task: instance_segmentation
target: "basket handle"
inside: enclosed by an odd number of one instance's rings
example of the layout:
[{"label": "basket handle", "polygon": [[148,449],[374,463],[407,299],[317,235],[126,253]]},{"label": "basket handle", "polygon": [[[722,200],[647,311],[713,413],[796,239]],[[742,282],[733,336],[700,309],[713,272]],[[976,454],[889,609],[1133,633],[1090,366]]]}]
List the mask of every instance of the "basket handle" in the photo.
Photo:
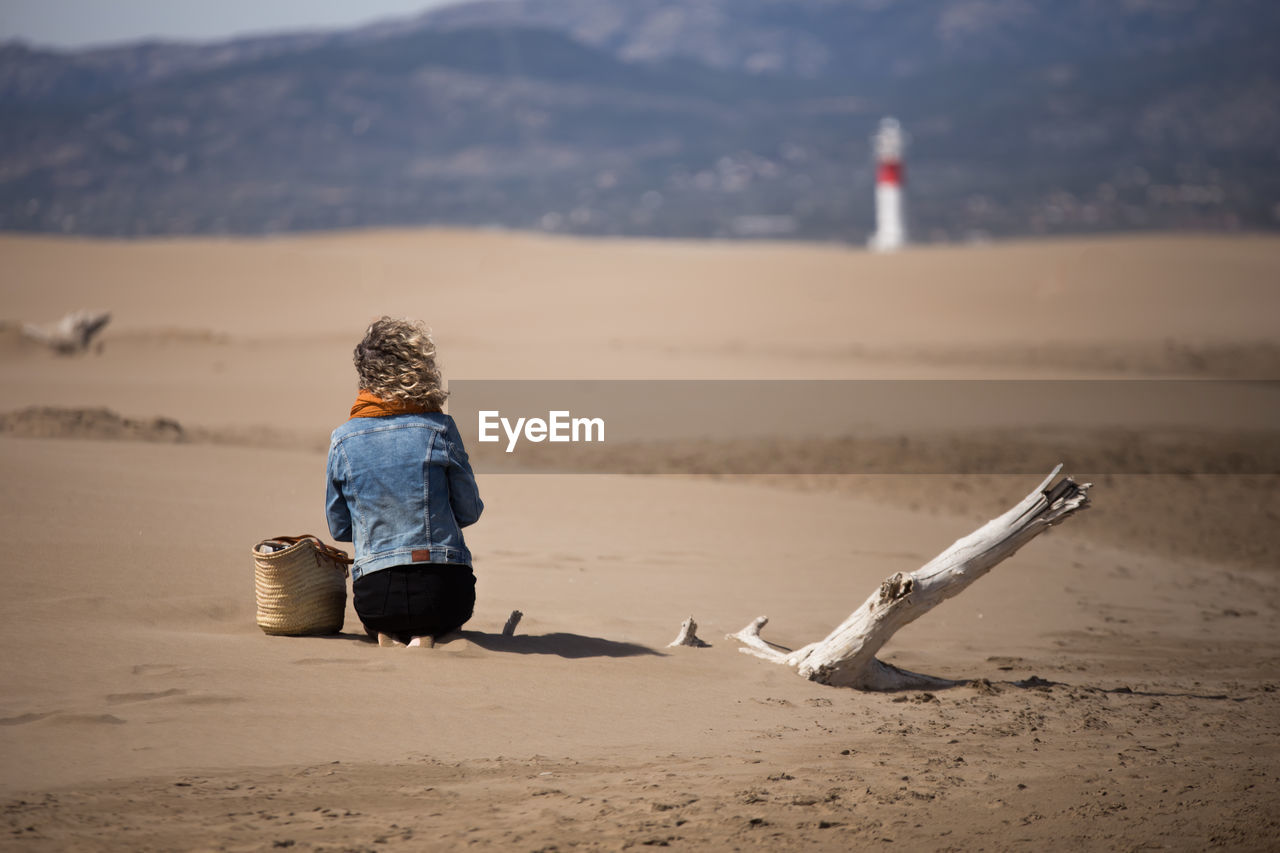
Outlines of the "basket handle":
[{"label": "basket handle", "polygon": [[312,534],[302,534],[297,536],[280,536],[270,537],[270,541],[277,541],[295,544],[307,540],[311,540],[317,549],[331,559],[346,565],[350,565],[355,561],[343,551],[327,544]]}]

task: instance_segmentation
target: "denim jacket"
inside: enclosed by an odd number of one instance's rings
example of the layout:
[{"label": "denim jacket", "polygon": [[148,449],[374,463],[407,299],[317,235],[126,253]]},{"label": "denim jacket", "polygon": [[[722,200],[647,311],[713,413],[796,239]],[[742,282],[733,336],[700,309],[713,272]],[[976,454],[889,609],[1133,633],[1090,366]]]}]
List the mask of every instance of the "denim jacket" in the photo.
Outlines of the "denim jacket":
[{"label": "denim jacket", "polygon": [[452,417],[441,413],[425,413],[351,419],[333,431],[328,458],[326,511],[330,532],[337,541],[353,541],[355,550],[352,580],[384,568],[415,563],[450,563],[470,566],[472,559],[460,529],[479,520],[483,506],[461,437]]}]

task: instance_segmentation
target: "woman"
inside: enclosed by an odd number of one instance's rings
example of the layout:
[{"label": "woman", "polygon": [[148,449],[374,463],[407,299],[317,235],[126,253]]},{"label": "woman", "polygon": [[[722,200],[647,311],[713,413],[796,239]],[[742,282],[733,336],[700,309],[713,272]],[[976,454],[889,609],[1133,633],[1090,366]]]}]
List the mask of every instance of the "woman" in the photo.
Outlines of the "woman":
[{"label": "woman", "polygon": [[333,431],[328,459],[327,515],[330,532],[337,541],[354,541],[353,592],[355,609],[367,632],[382,644],[434,645],[435,639],[458,629],[473,615],[475,579],[461,528],[476,522],[484,509],[456,423],[441,410],[448,393],[442,389],[434,343],[422,323],[382,317],[371,325],[353,355],[360,389],[349,420]]}]

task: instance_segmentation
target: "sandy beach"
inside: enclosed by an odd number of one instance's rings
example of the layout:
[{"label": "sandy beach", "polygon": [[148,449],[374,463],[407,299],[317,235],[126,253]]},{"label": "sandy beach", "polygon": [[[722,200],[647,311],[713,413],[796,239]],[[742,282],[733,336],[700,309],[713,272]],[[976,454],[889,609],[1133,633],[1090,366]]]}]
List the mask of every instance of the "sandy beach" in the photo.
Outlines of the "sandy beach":
[{"label": "sandy beach", "polygon": [[[892,257],[831,245],[579,240],[487,231],[405,230],[234,240],[99,241],[0,235],[4,305],[0,312],[0,539],[6,544],[0,672],[1,850],[618,850],[652,845],[687,850],[1199,850],[1280,848],[1280,424],[1271,420],[1280,370],[1280,240],[1258,237],[1146,236],[913,249]],[[998,380],[1048,380],[1245,380],[1213,412],[1135,415],[1067,432],[964,422],[939,411],[913,427],[833,445],[806,438],[708,437],[619,447],[574,473],[480,471],[485,517],[466,533],[478,580],[478,607],[463,636],[432,649],[381,648],[366,640],[351,605],[339,637],[267,637],[254,623],[252,545],[275,534],[322,533],[325,448],[356,392],[349,354],[368,321],[382,314],[423,318],[433,327],[447,380]],[[1094,485],[1092,508],[1040,537],[971,588],[893,636],[883,660],[962,683],[948,690],[869,693],[823,686],[743,653],[726,635],[767,613],[769,639],[792,648],[820,639],[894,572],[912,570],[1026,494],[1056,462]],[[18,321],[47,323],[80,308],[111,310],[114,318],[91,353],[59,357],[18,334]],[[907,453],[951,473],[897,474],[873,465]],[[813,474],[814,457],[869,459],[867,473]],[[710,648],[666,648],[690,613]],[[744,463],[764,440],[784,467],[765,474]],[[499,636],[512,609],[525,613],[515,637]],[[1006,463],[1034,474],[983,473]]]}]

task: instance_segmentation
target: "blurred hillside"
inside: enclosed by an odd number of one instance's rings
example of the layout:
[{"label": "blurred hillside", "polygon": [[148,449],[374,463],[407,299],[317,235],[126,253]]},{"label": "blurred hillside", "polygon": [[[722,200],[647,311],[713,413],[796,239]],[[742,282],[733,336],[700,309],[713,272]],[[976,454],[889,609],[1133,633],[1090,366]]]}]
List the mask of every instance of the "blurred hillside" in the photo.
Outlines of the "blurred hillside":
[{"label": "blurred hillside", "polygon": [[909,131],[908,188],[912,231],[923,240],[1161,228],[1280,229],[1280,5],[1271,0],[670,0],[497,0],[462,4],[410,19],[343,32],[243,39],[217,44],[144,44],[57,53],[17,44],[0,46],[0,229],[122,235],[275,231],[388,224],[496,225],[573,233],[862,240],[872,226],[870,134],[881,115],[896,114]]}]

